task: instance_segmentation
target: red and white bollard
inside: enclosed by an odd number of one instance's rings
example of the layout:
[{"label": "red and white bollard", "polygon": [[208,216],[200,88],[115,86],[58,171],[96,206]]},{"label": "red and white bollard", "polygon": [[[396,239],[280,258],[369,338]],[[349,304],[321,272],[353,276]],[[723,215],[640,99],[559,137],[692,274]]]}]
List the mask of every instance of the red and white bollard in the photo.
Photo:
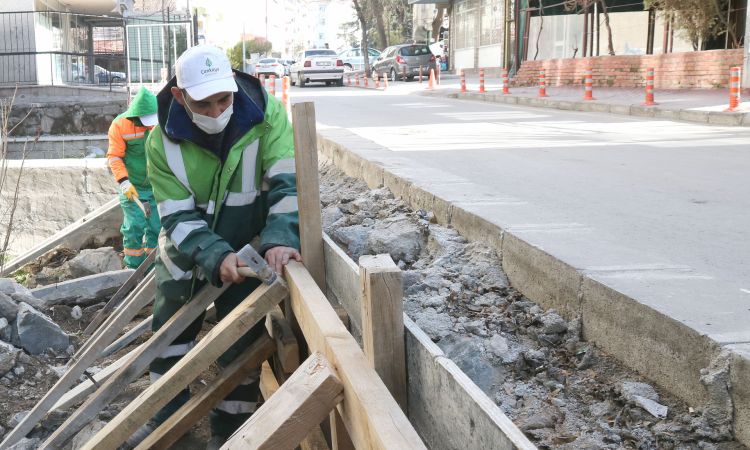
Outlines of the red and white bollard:
[{"label": "red and white bollard", "polygon": [[282,103],[289,117],[291,115],[291,106],[289,98],[290,79],[287,75],[282,78]]},{"label": "red and white bollard", "polygon": [[258,77],[259,80],[262,87],[265,88],[266,88],[265,77],[265,75],[261,74]]},{"label": "red and white bollard", "polygon": [[347,75],[347,80],[348,86],[352,86],[351,75]]},{"label": "red and white bollard", "polygon": [[479,73],[479,93],[485,93],[485,72],[483,68],[480,68]]},{"label": "red and white bollard", "polygon": [[466,93],[467,91],[465,77],[465,72],[462,68],[460,71],[460,87],[461,93]]},{"label": "red and white bollard", "polygon": [[366,76],[366,74],[363,78],[364,82],[364,88],[368,88],[369,86],[369,77]]},{"label": "red and white bollard", "polygon": [[374,81],[375,89],[379,89],[380,85],[378,74],[377,72],[373,72],[373,77]]},{"label": "red and white bollard", "polygon": [[274,75],[270,75],[269,79],[270,85],[270,89],[269,91],[272,96],[275,96],[276,94],[275,88],[276,86],[276,76]]},{"label": "red and white bollard", "polygon": [[547,97],[546,90],[546,77],[545,70],[540,70],[539,75],[539,91],[538,96],[541,97]]},{"label": "red and white bollard", "polygon": [[652,106],[657,104],[654,100],[654,75],[655,71],[654,68],[648,68],[647,70],[645,90],[645,100],[642,106]]},{"label": "red and white bollard", "polygon": [[360,85],[360,74],[357,74],[355,77],[356,82],[356,86],[359,87]]},{"label": "red and white bollard", "polygon": [[[388,77],[386,73],[383,74],[384,82],[384,90],[387,90],[389,85],[389,82]],[[394,75],[394,82],[395,80],[395,73]]]},{"label": "red and white bollard", "polygon": [[583,101],[588,101],[595,100],[593,96],[593,72],[592,68],[587,68],[585,71],[584,90],[585,88],[584,97]]},{"label": "red and white bollard", "polygon": [[741,101],[741,93],[740,95],[741,87],[740,81],[741,77],[741,67],[732,67],[730,71],[730,82],[729,86],[730,92],[729,108],[724,111],[727,112],[734,112],[739,110],[739,106]]},{"label": "red and white bollard", "polygon": [[508,69],[504,69],[503,72],[503,77],[502,82],[503,80],[503,85],[502,94],[505,95],[509,94],[509,86],[508,84],[509,80]]}]

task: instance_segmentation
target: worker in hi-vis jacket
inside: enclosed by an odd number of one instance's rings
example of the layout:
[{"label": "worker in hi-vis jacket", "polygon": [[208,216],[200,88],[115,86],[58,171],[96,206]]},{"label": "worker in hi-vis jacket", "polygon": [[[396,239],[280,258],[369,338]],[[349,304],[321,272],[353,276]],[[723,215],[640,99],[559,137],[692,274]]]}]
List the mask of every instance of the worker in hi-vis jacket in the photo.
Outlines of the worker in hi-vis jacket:
[{"label": "worker in hi-vis jacket", "polygon": [[113,120],[108,133],[109,143],[107,155],[109,166],[119,186],[119,198],[123,213],[123,220],[121,231],[123,238],[124,260],[126,267],[135,269],[141,264],[148,254],[156,248],[161,225],[148,176],[145,148],[145,143],[150,131],[157,122],[157,97],[142,86],[128,109]]}]

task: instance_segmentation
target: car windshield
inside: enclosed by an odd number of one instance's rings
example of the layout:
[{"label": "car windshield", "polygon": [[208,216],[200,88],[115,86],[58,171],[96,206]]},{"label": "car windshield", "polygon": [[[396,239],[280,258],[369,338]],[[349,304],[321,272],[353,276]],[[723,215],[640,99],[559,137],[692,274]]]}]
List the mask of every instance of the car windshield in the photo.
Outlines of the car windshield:
[{"label": "car windshield", "polygon": [[274,59],[263,59],[259,60],[259,63],[262,63],[267,64],[276,62],[276,60]]},{"label": "car windshield", "polygon": [[336,52],[334,50],[326,49],[318,49],[316,50],[309,50],[305,52],[305,57],[318,56],[337,56]]},{"label": "car windshield", "polygon": [[426,55],[430,54],[430,49],[425,45],[420,46],[410,46],[401,48],[400,53],[403,56],[417,56]]}]

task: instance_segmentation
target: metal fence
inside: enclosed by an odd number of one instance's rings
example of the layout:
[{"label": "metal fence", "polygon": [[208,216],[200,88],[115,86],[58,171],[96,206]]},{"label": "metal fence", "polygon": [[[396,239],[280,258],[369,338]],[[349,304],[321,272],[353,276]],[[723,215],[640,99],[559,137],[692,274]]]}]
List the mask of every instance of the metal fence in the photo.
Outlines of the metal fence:
[{"label": "metal fence", "polygon": [[113,16],[91,15],[49,11],[43,12],[21,12],[0,12],[0,85],[98,85],[154,83],[163,79],[165,74],[171,77],[176,59],[192,42],[192,22],[188,16],[157,15],[128,18]]}]

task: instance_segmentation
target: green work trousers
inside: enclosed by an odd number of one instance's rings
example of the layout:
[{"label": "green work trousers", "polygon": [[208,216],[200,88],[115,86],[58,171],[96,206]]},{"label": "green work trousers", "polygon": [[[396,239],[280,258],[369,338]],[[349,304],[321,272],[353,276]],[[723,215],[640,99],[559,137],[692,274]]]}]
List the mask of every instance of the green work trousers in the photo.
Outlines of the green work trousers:
[{"label": "green work trousers", "polygon": [[148,254],[156,248],[161,225],[155,199],[151,190],[137,189],[140,201],[146,206],[146,201],[150,206],[150,217],[146,218],[143,212],[135,202],[127,199],[122,193],[118,195],[123,214],[123,222],[120,229],[123,239],[124,262],[128,268],[135,269],[143,262]]}]

